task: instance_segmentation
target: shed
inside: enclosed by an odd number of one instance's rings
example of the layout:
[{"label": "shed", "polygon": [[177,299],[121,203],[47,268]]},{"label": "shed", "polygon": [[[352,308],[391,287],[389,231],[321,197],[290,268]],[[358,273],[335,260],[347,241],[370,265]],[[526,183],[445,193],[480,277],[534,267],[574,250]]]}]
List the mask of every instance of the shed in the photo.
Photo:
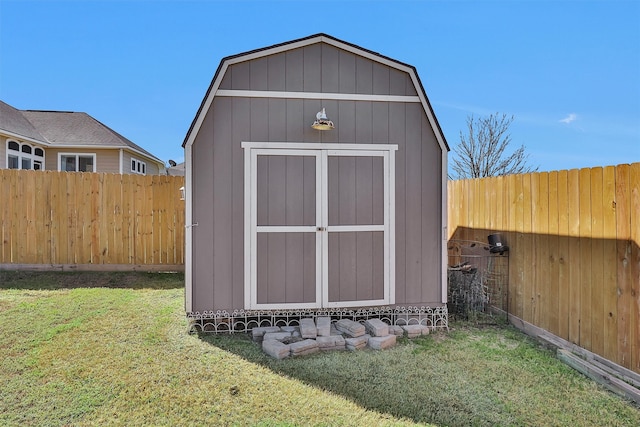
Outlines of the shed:
[{"label": "shed", "polygon": [[416,321],[434,326],[447,326],[446,296],[447,144],[417,73],[412,66],[324,34],[316,35],[224,58],[219,65],[182,145],[185,149],[186,245],[185,251],[186,313],[203,327],[243,330],[301,316],[327,315],[343,317],[378,316],[396,322]]}]

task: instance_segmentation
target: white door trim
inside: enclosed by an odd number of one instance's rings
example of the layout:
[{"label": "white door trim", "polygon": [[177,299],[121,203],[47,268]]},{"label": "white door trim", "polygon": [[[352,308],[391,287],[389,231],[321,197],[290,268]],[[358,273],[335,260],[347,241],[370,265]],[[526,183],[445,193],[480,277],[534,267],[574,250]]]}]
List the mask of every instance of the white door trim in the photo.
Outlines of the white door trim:
[{"label": "white door trim", "polygon": [[[399,147],[394,144],[285,143],[242,142],[241,147],[245,149],[244,164],[244,198],[245,202],[244,227],[245,232],[244,265],[244,309],[292,309],[354,307],[391,304],[395,303],[395,152]],[[257,235],[262,232],[316,232],[316,297],[313,303],[296,303],[258,304],[257,299]],[[257,159],[258,155],[311,156],[316,156],[316,224],[312,226],[257,226]],[[353,232],[357,231],[384,231],[384,298],[379,300],[345,301],[329,302],[328,289],[328,236],[330,232]],[[329,156],[363,156],[383,158],[384,224],[362,225],[340,225],[328,226],[328,208],[327,169]]]}]

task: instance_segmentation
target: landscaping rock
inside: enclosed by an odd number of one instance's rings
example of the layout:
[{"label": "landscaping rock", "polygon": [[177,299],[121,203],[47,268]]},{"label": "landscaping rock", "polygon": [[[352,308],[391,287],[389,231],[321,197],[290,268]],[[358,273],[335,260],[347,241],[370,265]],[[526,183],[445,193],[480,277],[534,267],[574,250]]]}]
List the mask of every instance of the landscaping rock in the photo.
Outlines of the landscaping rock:
[{"label": "landscaping rock", "polygon": [[291,333],[289,332],[268,332],[264,334],[264,338],[263,339],[264,341],[271,340],[282,341],[287,338],[291,338]]},{"label": "landscaping rock", "polygon": [[366,332],[364,325],[361,324],[352,320],[346,319],[340,319],[336,324],[336,329],[349,337],[355,338],[364,335]]},{"label": "landscaping rock", "polygon": [[337,330],[337,329],[334,323],[331,323],[330,328],[330,335],[341,335],[341,332]]},{"label": "landscaping rock", "polygon": [[290,352],[291,356],[300,356],[314,353],[319,351],[319,346],[316,340],[310,339],[305,339],[305,340],[290,344]]},{"label": "landscaping rock", "polygon": [[369,338],[368,342],[368,346],[373,349],[377,350],[381,350],[389,348],[395,346],[397,337],[394,335],[389,335],[382,337],[373,337]]},{"label": "landscaping rock", "polygon": [[316,338],[316,343],[317,341],[319,347],[321,351],[336,350],[345,350],[345,339],[340,335],[334,335],[332,336],[320,336]]},{"label": "landscaping rock", "polygon": [[290,344],[298,342],[303,340],[299,335],[297,336],[293,336],[287,337],[279,341],[285,344]]},{"label": "landscaping rock", "polygon": [[317,336],[330,336],[331,334],[331,319],[330,317],[326,317],[322,316],[324,317],[319,317],[316,319],[317,331]]},{"label": "landscaping rock", "polygon": [[375,350],[383,350],[394,346],[397,342],[397,337],[406,334],[409,339],[429,334],[432,329],[428,326],[417,324],[399,326],[387,324],[379,319],[367,319],[364,324],[348,319],[342,319],[332,324],[330,316],[322,316],[315,319],[311,318],[300,319],[300,326],[266,327],[255,328],[250,332],[254,341],[262,342],[264,352],[275,358],[282,359],[288,356],[301,356],[315,353],[321,351],[344,350],[357,351],[367,346]]},{"label": "landscaping rock", "polygon": [[366,334],[359,337],[353,338],[345,338],[345,347],[349,350],[354,351],[362,349],[367,346],[368,341],[371,335]]},{"label": "landscaping rock", "polygon": [[251,332],[253,341],[260,342],[262,342],[265,333],[270,332],[279,332],[280,328],[276,326],[272,326],[268,327],[259,327],[253,328]]},{"label": "landscaping rock", "polygon": [[290,345],[284,344],[279,341],[275,340],[264,340],[262,343],[262,347],[264,352],[274,358],[279,359],[284,359],[290,355]]},{"label": "landscaping rock", "polygon": [[314,339],[317,337],[317,329],[314,320],[311,318],[305,318],[300,320],[300,329],[301,337],[305,339],[309,338]]},{"label": "landscaping rock", "polygon": [[395,325],[390,325],[389,328],[389,333],[398,336],[402,336],[404,335],[404,331],[402,328],[402,327]]},{"label": "landscaping rock", "polygon": [[407,337],[410,338],[415,338],[421,335],[422,335],[422,331],[423,327],[422,325],[403,325],[402,328],[407,333]]},{"label": "landscaping rock", "polygon": [[365,331],[370,335],[374,337],[385,336],[389,335],[389,326],[380,319],[369,319],[364,322]]}]

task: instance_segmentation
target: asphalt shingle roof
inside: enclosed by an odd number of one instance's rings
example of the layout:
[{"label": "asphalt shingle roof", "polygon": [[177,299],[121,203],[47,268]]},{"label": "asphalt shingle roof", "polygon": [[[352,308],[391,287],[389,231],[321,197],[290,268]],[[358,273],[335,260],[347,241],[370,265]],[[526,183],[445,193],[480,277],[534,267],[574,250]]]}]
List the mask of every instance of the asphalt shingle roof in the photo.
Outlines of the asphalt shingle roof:
[{"label": "asphalt shingle roof", "polygon": [[1,101],[0,102],[0,129],[20,136],[42,142],[46,142],[46,139],[40,134],[29,120],[23,115],[21,111]]},{"label": "asphalt shingle roof", "polygon": [[29,138],[44,142],[54,146],[79,146],[113,148],[129,147],[142,153],[162,163],[162,161],[146,150],[84,112],[47,111],[29,110],[18,110],[0,100],[0,129]]}]

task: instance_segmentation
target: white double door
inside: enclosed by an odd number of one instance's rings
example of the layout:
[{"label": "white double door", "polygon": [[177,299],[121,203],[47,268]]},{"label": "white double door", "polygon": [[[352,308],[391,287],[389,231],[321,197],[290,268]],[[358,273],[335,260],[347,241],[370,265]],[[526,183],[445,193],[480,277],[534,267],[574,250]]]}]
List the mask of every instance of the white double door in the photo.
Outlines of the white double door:
[{"label": "white double door", "polygon": [[394,300],[394,173],[395,145],[264,143],[243,143],[245,154],[245,307],[249,309],[279,309],[356,307],[392,304]]}]

